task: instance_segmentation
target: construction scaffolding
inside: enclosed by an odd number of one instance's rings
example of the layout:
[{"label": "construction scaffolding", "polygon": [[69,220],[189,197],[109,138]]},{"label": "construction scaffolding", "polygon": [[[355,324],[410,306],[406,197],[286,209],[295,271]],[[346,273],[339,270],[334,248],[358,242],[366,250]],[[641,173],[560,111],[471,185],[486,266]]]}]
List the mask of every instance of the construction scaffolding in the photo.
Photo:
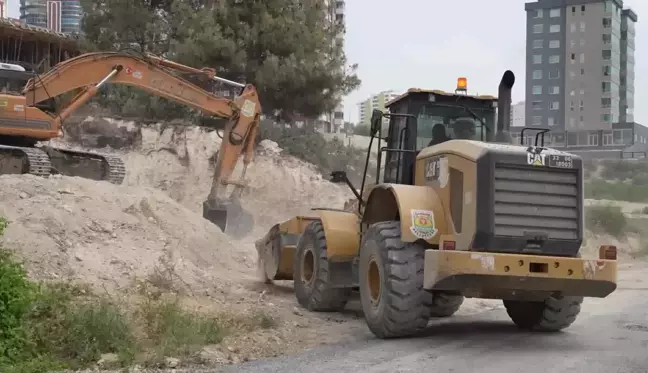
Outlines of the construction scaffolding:
[{"label": "construction scaffolding", "polygon": [[8,63],[23,66],[26,70],[41,73],[45,72],[58,63],[80,54],[80,39],[39,27],[26,25],[15,19],[6,18],[0,20],[0,62]]}]

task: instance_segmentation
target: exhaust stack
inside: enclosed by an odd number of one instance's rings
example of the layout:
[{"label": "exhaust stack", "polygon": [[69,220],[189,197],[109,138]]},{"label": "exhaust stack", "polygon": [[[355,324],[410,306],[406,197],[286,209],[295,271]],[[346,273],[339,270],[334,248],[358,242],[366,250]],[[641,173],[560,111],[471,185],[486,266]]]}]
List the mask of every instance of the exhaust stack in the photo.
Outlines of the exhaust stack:
[{"label": "exhaust stack", "polygon": [[512,139],[510,132],[511,109],[512,99],[512,88],[515,82],[515,76],[513,72],[507,69],[503,75],[499,85],[498,98],[498,117],[496,129],[495,142],[512,144]]}]

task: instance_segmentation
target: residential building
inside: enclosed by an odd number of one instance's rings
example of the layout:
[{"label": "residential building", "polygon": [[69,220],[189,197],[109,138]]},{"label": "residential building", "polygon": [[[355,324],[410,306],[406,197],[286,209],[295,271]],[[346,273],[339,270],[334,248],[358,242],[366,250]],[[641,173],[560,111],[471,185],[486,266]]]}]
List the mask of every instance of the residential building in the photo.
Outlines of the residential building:
[{"label": "residential building", "polygon": [[525,127],[525,109],[526,111],[525,101],[522,101],[515,104],[511,105],[511,122],[510,126],[513,128],[520,127]]},{"label": "residential building", "polygon": [[394,90],[387,90],[373,95],[369,98],[359,103],[358,102],[359,116],[359,125],[370,125],[371,114],[374,109],[385,111],[385,104],[399,95]]},{"label": "residential building", "polygon": [[20,0],[20,17],[21,21],[28,25],[46,28],[52,31],[67,34],[81,33],[81,21],[83,17],[83,12],[80,0]]},{"label": "residential building", "polygon": [[609,146],[634,143],[632,134],[637,132],[627,126],[639,125],[634,122],[634,57],[636,12],[624,8],[623,0],[538,0],[524,5],[527,15],[526,106],[525,110],[526,126],[547,128],[551,129],[550,142],[555,146]]},{"label": "residential building", "polygon": [[[327,17],[328,21],[335,25],[340,26],[338,35],[334,38],[333,43],[342,48],[344,48],[345,22],[345,0],[323,0],[327,11]],[[323,119],[329,122],[329,127],[326,132],[339,132],[344,129],[344,107],[340,96],[340,102],[333,112],[323,115]]]}]

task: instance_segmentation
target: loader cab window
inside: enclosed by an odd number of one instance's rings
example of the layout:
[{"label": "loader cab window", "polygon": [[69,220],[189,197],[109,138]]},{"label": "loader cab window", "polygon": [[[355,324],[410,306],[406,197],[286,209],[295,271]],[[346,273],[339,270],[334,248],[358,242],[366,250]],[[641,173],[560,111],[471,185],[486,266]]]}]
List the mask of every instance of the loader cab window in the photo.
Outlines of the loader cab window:
[{"label": "loader cab window", "polygon": [[[466,111],[463,107],[457,106],[458,107],[437,106],[431,104],[422,106],[418,114],[417,124],[416,149],[419,151],[433,144],[438,143],[438,131],[442,125],[445,129],[445,133],[448,139],[464,139],[480,141],[489,141],[494,131],[495,111],[478,108],[471,108],[475,114],[479,116],[481,122]],[[487,128],[483,128],[482,121],[486,124]]]}]

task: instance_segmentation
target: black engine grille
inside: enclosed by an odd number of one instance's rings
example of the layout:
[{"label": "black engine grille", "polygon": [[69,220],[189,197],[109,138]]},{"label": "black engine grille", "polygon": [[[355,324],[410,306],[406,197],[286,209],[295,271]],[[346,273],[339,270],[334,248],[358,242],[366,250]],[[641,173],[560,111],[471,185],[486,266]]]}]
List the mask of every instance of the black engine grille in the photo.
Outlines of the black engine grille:
[{"label": "black engine grille", "polygon": [[526,167],[497,164],[495,170],[494,191],[494,232],[496,237],[523,237],[532,232],[536,233],[542,232],[548,235],[547,239],[560,240],[578,240],[582,221],[580,216],[579,195],[579,180],[578,169],[555,169],[531,166]]}]

